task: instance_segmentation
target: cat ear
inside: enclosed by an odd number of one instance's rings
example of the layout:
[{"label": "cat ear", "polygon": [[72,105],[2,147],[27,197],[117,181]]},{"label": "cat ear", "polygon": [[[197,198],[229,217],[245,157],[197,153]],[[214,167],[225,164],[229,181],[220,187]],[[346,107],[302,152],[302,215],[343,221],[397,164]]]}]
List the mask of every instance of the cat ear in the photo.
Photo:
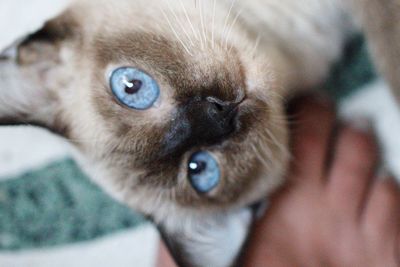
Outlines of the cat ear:
[{"label": "cat ear", "polygon": [[246,240],[254,218],[254,210],[251,208],[246,208],[239,211],[235,211],[227,213],[204,216],[200,216],[200,218],[192,219],[187,218],[174,223],[165,223],[157,226],[165,243],[169,249],[178,266],[193,267],[202,266],[225,267],[239,266],[241,250]]},{"label": "cat ear", "polygon": [[65,80],[65,68],[68,64],[68,59],[65,55],[67,50],[78,45],[80,36],[79,27],[70,11],[66,11],[61,15],[49,21],[38,31],[20,40],[4,51],[0,57],[0,124],[33,124],[43,126],[55,132],[61,132],[66,127],[60,119],[59,98],[57,91],[62,91],[62,86]]},{"label": "cat ear", "polygon": [[19,65],[45,64],[47,61],[49,64],[54,63],[59,63],[61,59],[60,52],[65,43],[75,41],[79,38],[80,32],[80,28],[75,19],[72,12],[66,11],[61,15],[45,23],[45,25],[38,31],[28,36],[18,45],[17,52],[17,61]]}]

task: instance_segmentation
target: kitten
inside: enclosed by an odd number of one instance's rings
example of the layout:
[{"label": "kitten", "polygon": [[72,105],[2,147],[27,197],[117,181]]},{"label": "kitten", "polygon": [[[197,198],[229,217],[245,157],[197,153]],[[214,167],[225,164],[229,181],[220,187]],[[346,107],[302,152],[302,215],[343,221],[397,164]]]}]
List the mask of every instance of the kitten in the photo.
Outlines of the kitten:
[{"label": "kitten", "polygon": [[[311,88],[324,80],[332,63],[339,57],[346,38],[355,30],[345,2],[329,0],[250,0],[244,1],[218,0],[187,1],[135,0],[83,0],[74,3],[60,16],[48,22],[42,29],[14,47],[17,51],[15,57],[4,56],[0,63],[0,121],[4,124],[30,123],[45,127],[63,136],[81,152],[85,159],[85,168],[99,185],[117,199],[146,215],[157,224],[179,263],[184,266],[231,266],[239,253],[253,219],[254,211],[250,206],[261,201],[283,183],[289,159],[288,146],[288,131],[284,114],[284,100],[296,91]],[[386,9],[383,3],[396,0],[355,1],[355,11],[362,5],[376,4]],[[378,58],[387,51],[379,41],[373,42]],[[371,32],[371,39],[378,40],[386,34]],[[382,66],[394,64],[389,54]],[[388,75],[394,83],[398,83],[394,75]]]}]

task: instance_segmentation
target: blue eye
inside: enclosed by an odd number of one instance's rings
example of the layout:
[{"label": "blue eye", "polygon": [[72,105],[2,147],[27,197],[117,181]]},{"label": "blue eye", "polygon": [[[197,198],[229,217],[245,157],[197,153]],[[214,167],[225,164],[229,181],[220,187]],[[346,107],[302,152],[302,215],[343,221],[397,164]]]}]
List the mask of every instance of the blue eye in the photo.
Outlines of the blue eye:
[{"label": "blue eye", "polygon": [[190,182],[194,189],[200,193],[205,193],[209,192],[213,189],[219,184],[220,180],[220,173],[219,166],[217,162],[213,156],[210,153],[203,151],[193,154],[191,157],[188,164],[188,173]]},{"label": "blue eye", "polygon": [[129,67],[122,67],[113,71],[110,78],[110,84],[112,92],[121,103],[133,109],[142,110],[149,109],[159,97],[160,91],[159,87],[156,81],[150,76],[142,71],[135,68]]}]

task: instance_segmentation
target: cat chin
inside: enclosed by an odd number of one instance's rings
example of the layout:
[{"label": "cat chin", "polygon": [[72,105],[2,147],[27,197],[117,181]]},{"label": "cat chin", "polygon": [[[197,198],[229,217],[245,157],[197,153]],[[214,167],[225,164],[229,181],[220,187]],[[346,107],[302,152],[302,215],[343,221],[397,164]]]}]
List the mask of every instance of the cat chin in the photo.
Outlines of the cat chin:
[{"label": "cat chin", "polygon": [[174,219],[158,226],[158,228],[165,242],[172,252],[175,259],[180,266],[211,266],[220,267],[231,266],[236,261],[247,236],[254,217],[253,212],[251,208],[244,208],[239,210],[235,210],[230,212],[192,217],[187,217],[182,220],[178,220]]}]

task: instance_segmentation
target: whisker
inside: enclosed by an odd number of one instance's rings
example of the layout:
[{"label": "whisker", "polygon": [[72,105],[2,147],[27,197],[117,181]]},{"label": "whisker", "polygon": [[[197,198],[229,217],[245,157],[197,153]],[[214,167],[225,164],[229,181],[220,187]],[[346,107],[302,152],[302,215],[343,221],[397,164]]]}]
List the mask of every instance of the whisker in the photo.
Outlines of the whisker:
[{"label": "whisker", "polygon": [[213,10],[212,25],[212,38],[211,40],[212,44],[212,48],[214,48],[215,44],[215,38],[214,40],[215,36],[214,37],[215,33],[215,23],[216,7],[216,0],[214,0],[213,5]]},{"label": "whisker", "polygon": [[[233,29],[242,12],[243,12],[243,9],[239,11],[236,15],[232,23],[229,28],[228,34],[226,35],[225,42],[225,46],[227,50],[228,48],[228,42]],[[229,50],[229,52],[232,48],[232,45]]]},{"label": "whisker", "polygon": [[191,52],[182,40],[176,31],[167,15],[161,7],[160,10],[164,16],[167,21],[167,22],[169,25],[173,33],[178,40],[189,55],[193,56],[193,54]]},{"label": "whisker", "polygon": [[[183,0],[179,0],[181,6],[184,11],[184,13],[189,24],[192,30],[194,35],[195,35],[196,39],[199,39],[198,34],[198,32],[196,32],[192,22],[189,17],[187,10],[182,1]],[[196,0],[195,1],[195,7],[196,5]]]},{"label": "whisker", "polygon": [[228,11],[227,15],[225,19],[223,28],[222,33],[225,34],[227,25],[230,17],[230,15],[233,9],[234,5],[236,1],[237,0],[232,0],[231,3],[231,5]]},{"label": "whisker", "polygon": [[199,7],[200,16],[201,26],[203,36],[205,43],[207,43],[207,39],[205,31],[204,17],[203,6],[204,2],[201,0],[200,0]]},{"label": "whisker", "polygon": [[[269,127],[265,127],[264,130],[265,135],[258,136],[260,140],[264,139],[266,142],[275,147],[278,148],[278,149],[283,155],[290,156],[290,153],[284,144],[278,141],[274,135],[268,128]],[[252,114],[252,117],[256,120],[258,120],[257,116],[254,114]],[[275,122],[275,125],[279,125],[278,122]],[[283,126],[287,126],[286,125],[285,121],[281,123],[285,123]],[[262,147],[262,143],[261,145],[260,143],[258,147]],[[267,155],[268,157],[270,156],[268,155]],[[262,152],[261,150],[260,153]]]},{"label": "whisker", "polygon": [[281,153],[286,154],[288,154],[289,153],[287,149],[283,144],[278,141],[268,128],[266,126],[265,130],[270,139],[272,140],[274,144],[281,152]]},{"label": "whisker", "polygon": [[182,30],[183,32],[186,36],[190,42],[193,47],[194,45],[194,44],[190,36],[183,25],[183,24],[179,19],[177,15],[175,10],[171,7],[170,0],[167,0],[167,5],[170,11],[173,15],[176,21]]},{"label": "whisker", "polygon": [[258,34],[256,39],[255,44],[252,50],[251,55],[254,56],[256,51],[257,50],[261,40],[261,36],[262,35]]},{"label": "whisker", "polygon": [[93,139],[88,139],[90,138],[86,139],[82,139],[72,138],[68,138],[67,140],[72,142],[87,143],[92,143],[93,141]]},{"label": "whisker", "polygon": [[260,149],[261,146],[252,144],[251,147],[254,153],[257,157],[260,162],[266,169],[270,169],[270,168],[272,164],[272,160],[271,154],[266,151],[265,152]]}]

